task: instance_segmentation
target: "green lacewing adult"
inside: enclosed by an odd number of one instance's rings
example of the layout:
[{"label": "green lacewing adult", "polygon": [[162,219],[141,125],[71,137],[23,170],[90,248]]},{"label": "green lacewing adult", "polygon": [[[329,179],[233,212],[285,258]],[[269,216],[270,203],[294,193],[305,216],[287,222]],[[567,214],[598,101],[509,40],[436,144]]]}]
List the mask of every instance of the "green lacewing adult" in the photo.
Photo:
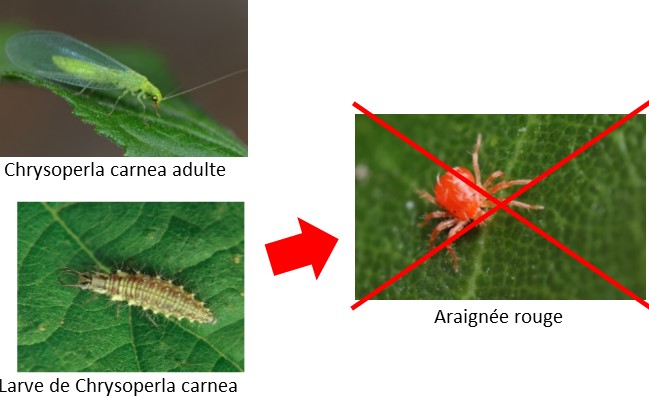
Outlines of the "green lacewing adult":
[{"label": "green lacewing adult", "polygon": [[[145,77],[120,62],[87,44],[70,36],[59,32],[34,30],[17,33],[8,39],[5,46],[5,52],[9,60],[19,69],[37,77],[83,88],[80,93],[87,89],[102,90],[121,90],[122,94],[117,98],[113,111],[119,101],[130,92],[146,110],[143,99],[151,100],[156,110],[163,100],[163,96],[158,88]],[[246,71],[248,69],[241,69],[187,90],[168,96],[164,101]]]}]

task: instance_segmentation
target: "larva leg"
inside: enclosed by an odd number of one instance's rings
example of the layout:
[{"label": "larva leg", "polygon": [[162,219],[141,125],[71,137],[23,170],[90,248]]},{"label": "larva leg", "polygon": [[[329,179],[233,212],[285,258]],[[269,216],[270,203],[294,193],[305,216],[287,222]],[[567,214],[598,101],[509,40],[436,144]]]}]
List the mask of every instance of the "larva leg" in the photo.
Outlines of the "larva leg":
[{"label": "larva leg", "polygon": [[147,318],[155,327],[159,327],[155,320],[155,318],[154,316],[149,314],[148,312],[144,312],[144,314]]},{"label": "larva leg", "polygon": [[94,302],[99,299],[101,295],[93,293],[91,294],[84,294],[84,296],[80,296],[78,302],[79,300],[79,305],[80,307],[84,307]]},{"label": "larva leg", "polygon": [[119,304],[116,304],[116,315],[115,320],[117,321],[119,320],[120,312],[121,314],[122,304],[117,303]]}]

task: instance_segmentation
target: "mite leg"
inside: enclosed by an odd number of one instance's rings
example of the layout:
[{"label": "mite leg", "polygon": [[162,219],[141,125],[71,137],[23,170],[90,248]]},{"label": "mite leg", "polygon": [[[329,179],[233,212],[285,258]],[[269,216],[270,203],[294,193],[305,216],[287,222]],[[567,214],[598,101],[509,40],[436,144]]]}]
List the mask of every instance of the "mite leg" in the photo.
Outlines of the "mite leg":
[{"label": "mite leg", "polygon": [[518,201],[514,200],[509,203],[509,206],[513,206],[522,208],[530,210],[540,210],[544,209],[544,206],[540,205],[532,205]]},{"label": "mite leg", "polygon": [[424,220],[420,223],[418,225],[419,227],[423,227],[427,225],[431,220],[435,219],[448,218],[452,217],[448,212],[444,211],[435,211],[425,215]]},{"label": "mite leg", "polygon": [[504,172],[500,171],[495,171],[490,175],[483,186],[484,188],[488,190],[488,189],[492,184],[495,179],[499,178],[504,176]]},{"label": "mite leg", "polygon": [[478,158],[478,154],[481,143],[481,134],[478,134],[477,141],[472,154],[474,172],[476,183],[478,186],[482,186],[481,181],[481,176],[479,166]]},{"label": "mite leg", "polygon": [[453,227],[456,223],[457,225],[457,219],[453,218],[454,219],[451,219],[440,222],[432,232],[430,236],[430,247],[432,250],[434,242],[434,241],[437,236],[440,232],[444,230]]},{"label": "mite leg", "polygon": [[[539,210],[544,209],[544,206],[540,205],[533,205],[518,201],[514,200],[508,204],[508,206],[512,206],[519,207],[530,210]],[[492,202],[485,199],[483,204],[482,205],[483,207],[490,208],[495,206],[496,205]],[[479,225],[479,226],[483,225],[487,221],[491,220],[492,217],[487,218],[484,222]]]},{"label": "mite leg", "polygon": [[497,184],[492,187],[487,191],[491,193],[494,194],[499,191],[516,185],[524,185],[528,184],[531,180],[513,180],[511,181],[504,181]]},{"label": "mite leg", "polygon": [[437,205],[437,203],[435,199],[431,194],[424,190],[418,190],[417,192],[421,198],[426,200],[436,205]]},{"label": "mite leg", "polygon": [[[451,238],[453,236],[462,229],[469,223],[469,220],[464,220],[466,221],[461,221],[456,224],[449,232],[448,238]],[[447,248],[453,260],[454,265],[453,266],[456,273],[459,271],[458,259],[452,246],[452,244],[451,244],[447,246]]]},{"label": "mite leg", "polygon": [[[508,204],[508,206],[512,206],[519,207],[526,209],[535,210],[539,210],[544,209],[544,206],[540,205],[533,205],[518,201],[514,200]],[[490,208],[496,206],[493,202],[487,201],[485,200],[483,207],[488,208]],[[488,221],[490,221],[493,217],[489,217],[483,222],[479,225],[477,226],[481,226]]]}]

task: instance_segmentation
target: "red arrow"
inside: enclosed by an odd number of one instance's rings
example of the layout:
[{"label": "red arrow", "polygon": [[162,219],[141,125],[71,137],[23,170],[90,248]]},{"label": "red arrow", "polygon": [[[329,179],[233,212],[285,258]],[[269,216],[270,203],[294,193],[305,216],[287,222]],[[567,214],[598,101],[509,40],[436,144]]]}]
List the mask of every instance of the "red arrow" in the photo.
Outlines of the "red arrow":
[{"label": "red arrow", "polygon": [[274,275],[278,275],[287,272],[310,265],[312,266],[317,280],[326,263],[338,240],[339,239],[327,233],[299,218],[298,219],[302,233],[290,237],[266,244],[266,248]]}]

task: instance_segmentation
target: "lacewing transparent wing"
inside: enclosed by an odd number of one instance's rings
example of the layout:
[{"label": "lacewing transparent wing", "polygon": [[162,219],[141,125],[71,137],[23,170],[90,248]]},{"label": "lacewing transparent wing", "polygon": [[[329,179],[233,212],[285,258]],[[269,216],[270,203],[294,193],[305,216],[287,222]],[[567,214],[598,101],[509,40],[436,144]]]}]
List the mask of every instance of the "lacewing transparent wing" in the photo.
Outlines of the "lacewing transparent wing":
[{"label": "lacewing transparent wing", "polygon": [[17,68],[32,75],[42,78],[80,87],[103,90],[123,90],[121,97],[129,93],[133,94],[144,107],[143,98],[147,98],[153,101],[156,107],[162,99],[159,89],[149,82],[147,78],[107,55],[89,45],[62,33],[49,31],[25,31],[11,37],[6,41],[5,51],[8,58]]}]

